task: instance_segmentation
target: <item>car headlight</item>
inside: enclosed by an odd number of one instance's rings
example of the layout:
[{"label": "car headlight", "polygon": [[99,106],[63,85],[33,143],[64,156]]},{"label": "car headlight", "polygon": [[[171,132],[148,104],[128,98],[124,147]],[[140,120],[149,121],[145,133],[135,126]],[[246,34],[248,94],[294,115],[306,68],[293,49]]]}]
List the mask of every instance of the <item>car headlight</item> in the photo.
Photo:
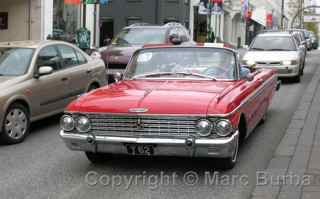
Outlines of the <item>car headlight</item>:
[{"label": "car headlight", "polygon": [[72,116],[68,115],[63,115],[60,121],[61,130],[62,129],[67,132],[71,132],[70,131],[74,130],[75,126],[75,122]]},{"label": "car headlight", "polygon": [[234,130],[234,129],[230,121],[229,120],[221,119],[223,120],[218,120],[216,123],[215,129],[217,134],[218,135],[222,137],[224,137],[228,136],[235,131]]},{"label": "car headlight", "polygon": [[198,134],[203,137],[207,137],[208,136],[212,133],[213,127],[213,123],[208,120],[204,119],[203,120],[199,120],[196,125],[197,131],[198,129]]},{"label": "car headlight", "polygon": [[77,118],[76,125],[76,129],[81,133],[86,133],[90,131],[91,127],[90,120],[85,116],[81,116]]},{"label": "car headlight", "polygon": [[298,63],[298,61],[296,60],[287,60],[282,62],[284,66],[285,65],[297,65]]}]

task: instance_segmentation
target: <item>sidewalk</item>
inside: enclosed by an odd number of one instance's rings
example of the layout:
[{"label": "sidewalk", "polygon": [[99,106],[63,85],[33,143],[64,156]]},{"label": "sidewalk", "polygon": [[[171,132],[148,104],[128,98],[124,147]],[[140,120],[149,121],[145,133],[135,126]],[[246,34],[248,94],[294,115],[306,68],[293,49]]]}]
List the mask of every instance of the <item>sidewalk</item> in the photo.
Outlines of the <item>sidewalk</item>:
[{"label": "sidewalk", "polygon": [[286,132],[274,154],[272,159],[269,164],[268,168],[264,171],[262,171],[263,175],[258,174],[256,187],[251,197],[253,199],[320,199],[320,113],[320,67],[316,72],[303,97],[296,111],[292,117],[291,122]]}]

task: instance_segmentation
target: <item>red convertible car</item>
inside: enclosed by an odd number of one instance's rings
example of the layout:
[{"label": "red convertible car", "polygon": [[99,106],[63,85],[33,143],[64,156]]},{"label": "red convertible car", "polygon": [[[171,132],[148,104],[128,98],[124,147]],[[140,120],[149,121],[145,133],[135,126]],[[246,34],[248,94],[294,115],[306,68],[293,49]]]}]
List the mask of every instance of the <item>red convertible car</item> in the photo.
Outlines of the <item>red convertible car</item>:
[{"label": "red convertible car", "polygon": [[275,70],[263,69],[253,71],[241,66],[236,52],[230,49],[213,47],[205,44],[194,46],[150,46],[136,51],[131,59],[125,72],[118,82],[84,95],[70,104],[61,120],[61,128],[60,135],[70,150],[84,151],[90,161],[94,163],[104,160],[108,155],[119,154],[138,156],[168,156],[209,157],[215,159],[214,164],[223,169],[231,169],[237,163],[239,143],[244,140],[265,117],[270,103],[275,92],[279,86]]}]

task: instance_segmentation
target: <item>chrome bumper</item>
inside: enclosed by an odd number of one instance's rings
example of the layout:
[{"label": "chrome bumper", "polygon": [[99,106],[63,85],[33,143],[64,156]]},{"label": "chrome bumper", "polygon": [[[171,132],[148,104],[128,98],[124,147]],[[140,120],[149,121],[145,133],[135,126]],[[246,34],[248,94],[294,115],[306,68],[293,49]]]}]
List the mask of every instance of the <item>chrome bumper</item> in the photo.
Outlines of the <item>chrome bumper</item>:
[{"label": "chrome bumper", "polygon": [[299,65],[289,66],[291,67],[281,66],[274,67],[270,66],[266,67],[267,66],[259,66],[258,64],[257,68],[263,68],[270,69],[274,69],[278,71],[277,75],[279,76],[277,77],[294,77],[300,74],[300,73],[299,69],[300,71]]},{"label": "chrome bumper", "polygon": [[151,138],[142,138],[120,137],[96,136],[89,134],[77,134],[65,133],[64,131],[60,131],[60,136],[64,141],[70,150],[93,152],[107,153],[114,154],[128,154],[126,144],[149,144],[155,145],[154,152],[154,156],[174,156],[197,157],[218,157],[222,158],[231,157],[233,155],[239,139],[239,132],[237,131],[230,137],[225,138],[209,139],[196,139],[192,138],[184,139]]}]

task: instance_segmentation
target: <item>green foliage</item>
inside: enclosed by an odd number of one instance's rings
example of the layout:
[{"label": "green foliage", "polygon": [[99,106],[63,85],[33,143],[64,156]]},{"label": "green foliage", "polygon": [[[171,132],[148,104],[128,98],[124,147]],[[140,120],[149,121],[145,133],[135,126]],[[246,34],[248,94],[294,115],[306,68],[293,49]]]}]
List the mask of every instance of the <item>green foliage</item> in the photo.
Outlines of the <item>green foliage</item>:
[{"label": "green foliage", "polygon": [[318,34],[318,27],[317,23],[309,22],[305,22],[304,25],[304,27],[308,30],[314,32],[317,36]]}]

